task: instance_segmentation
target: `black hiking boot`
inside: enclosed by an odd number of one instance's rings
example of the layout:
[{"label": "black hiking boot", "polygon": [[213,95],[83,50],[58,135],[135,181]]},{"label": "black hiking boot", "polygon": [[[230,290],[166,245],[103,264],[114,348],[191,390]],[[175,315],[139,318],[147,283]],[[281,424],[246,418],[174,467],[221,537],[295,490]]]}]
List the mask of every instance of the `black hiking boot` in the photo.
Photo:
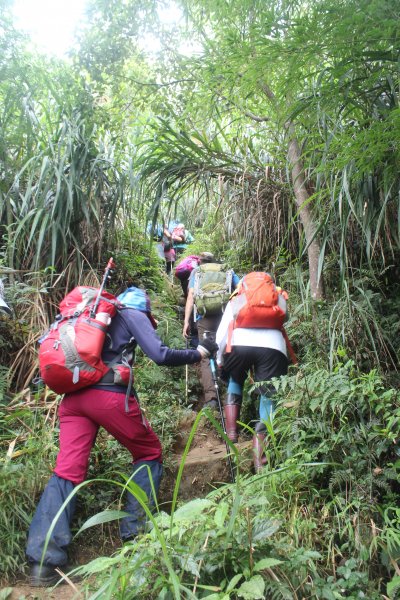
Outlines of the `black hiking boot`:
[{"label": "black hiking boot", "polygon": [[139,534],[133,534],[122,538],[122,541],[123,545],[127,543],[130,543],[136,540],[138,535]]},{"label": "black hiking boot", "polygon": [[[55,571],[57,567],[50,565],[41,565],[37,563],[33,563],[30,568],[29,585],[33,587],[50,587],[55,585],[61,578],[60,574]],[[65,567],[60,567],[63,572]]]},{"label": "black hiking boot", "polygon": [[75,567],[69,564],[59,566],[47,565],[41,565],[38,563],[33,563],[30,567],[29,585],[32,587],[51,587],[58,583],[66,583],[66,580],[55,570],[58,569],[74,581],[78,581],[81,577],[78,575],[73,574],[70,576],[68,575]]}]

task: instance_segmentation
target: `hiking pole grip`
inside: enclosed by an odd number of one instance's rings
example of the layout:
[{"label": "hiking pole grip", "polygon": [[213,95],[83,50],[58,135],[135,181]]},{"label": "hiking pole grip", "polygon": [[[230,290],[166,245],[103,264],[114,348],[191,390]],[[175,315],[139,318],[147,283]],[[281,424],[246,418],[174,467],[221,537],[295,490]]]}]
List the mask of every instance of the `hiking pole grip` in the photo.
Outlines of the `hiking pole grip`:
[{"label": "hiking pole grip", "polygon": [[[209,358],[209,362],[212,376],[216,392],[217,401],[221,419],[222,429],[226,437],[227,435],[226,427],[223,409],[220,397],[218,385],[217,374],[215,359],[211,355]],[[232,461],[231,453],[228,442],[224,439],[227,452],[227,456],[228,464],[232,482],[233,484],[235,481],[235,473]]]},{"label": "hiking pole grip", "polygon": [[112,271],[117,267],[113,260],[113,257],[110,257],[105,269],[101,285],[94,304],[90,312],[90,317],[95,318],[101,295],[107,282],[107,280],[111,275]]}]

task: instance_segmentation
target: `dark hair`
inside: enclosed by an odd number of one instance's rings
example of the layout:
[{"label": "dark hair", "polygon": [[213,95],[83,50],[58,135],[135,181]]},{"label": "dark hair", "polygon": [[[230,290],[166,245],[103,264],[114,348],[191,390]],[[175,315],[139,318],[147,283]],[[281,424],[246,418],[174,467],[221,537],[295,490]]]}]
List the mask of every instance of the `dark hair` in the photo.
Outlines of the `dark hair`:
[{"label": "dark hair", "polygon": [[200,256],[200,262],[201,264],[206,263],[212,263],[216,262],[216,260],[213,254],[209,252],[202,252],[204,253],[200,253],[199,258]]}]

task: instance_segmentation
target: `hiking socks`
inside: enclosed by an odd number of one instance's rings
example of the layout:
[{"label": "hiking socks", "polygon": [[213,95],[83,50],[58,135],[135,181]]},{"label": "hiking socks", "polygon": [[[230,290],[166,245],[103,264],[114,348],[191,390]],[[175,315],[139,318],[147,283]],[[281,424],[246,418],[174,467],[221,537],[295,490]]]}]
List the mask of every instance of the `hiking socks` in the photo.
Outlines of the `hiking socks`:
[{"label": "hiking socks", "polygon": [[266,428],[265,422],[266,423],[271,425],[275,408],[275,402],[263,394],[260,397],[259,416],[260,420],[255,427],[255,433],[253,437],[253,461],[255,473],[259,472],[266,463],[267,462],[265,452]]},{"label": "hiking socks", "polygon": [[272,424],[273,414],[275,410],[275,402],[263,394],[260,397],[259,416],[260,420]]}]

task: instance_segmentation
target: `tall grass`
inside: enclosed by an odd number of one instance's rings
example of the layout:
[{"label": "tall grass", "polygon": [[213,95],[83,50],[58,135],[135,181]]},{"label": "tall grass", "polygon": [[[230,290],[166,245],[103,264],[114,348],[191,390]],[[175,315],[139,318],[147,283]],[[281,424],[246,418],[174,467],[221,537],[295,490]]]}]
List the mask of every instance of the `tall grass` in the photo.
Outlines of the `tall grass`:
[{"label": "tall grass", "polygon": [[51,394],[42,399],[26,390],[23,394],[16,395],[10,403],[0,402],[0,423],[1,429],[0,446],[1,450],[0,467],[0,535],[2,542],[0,552],[0,561],[2,565],[2,581],[9,581],[18,574],[23,574],[26,564],[25,554],[26,534],[38,494],[43,487],[44,482],[49,476],[56,452],[57,433],[55,427],[57,401],[55,395]]},{"label": "tall grass", "polygon": [[2,71],[3,77],[0,84],[0,163],[3,174],[0,189],[0,244],[10,268],[35,271],[48,267],[62,271],[70,261],[75,264],[76,278],[84,261],[97,265],[102,257],[106,244],[111,242],[118,220],[118,210],[126,207],[129,191],[126,187],[110,134],[97,122],[98,112],[92,96],[84,81],[68,66],[30,55],[17,35],[10,35],[9,44],[14,48],[7,66]]}]

